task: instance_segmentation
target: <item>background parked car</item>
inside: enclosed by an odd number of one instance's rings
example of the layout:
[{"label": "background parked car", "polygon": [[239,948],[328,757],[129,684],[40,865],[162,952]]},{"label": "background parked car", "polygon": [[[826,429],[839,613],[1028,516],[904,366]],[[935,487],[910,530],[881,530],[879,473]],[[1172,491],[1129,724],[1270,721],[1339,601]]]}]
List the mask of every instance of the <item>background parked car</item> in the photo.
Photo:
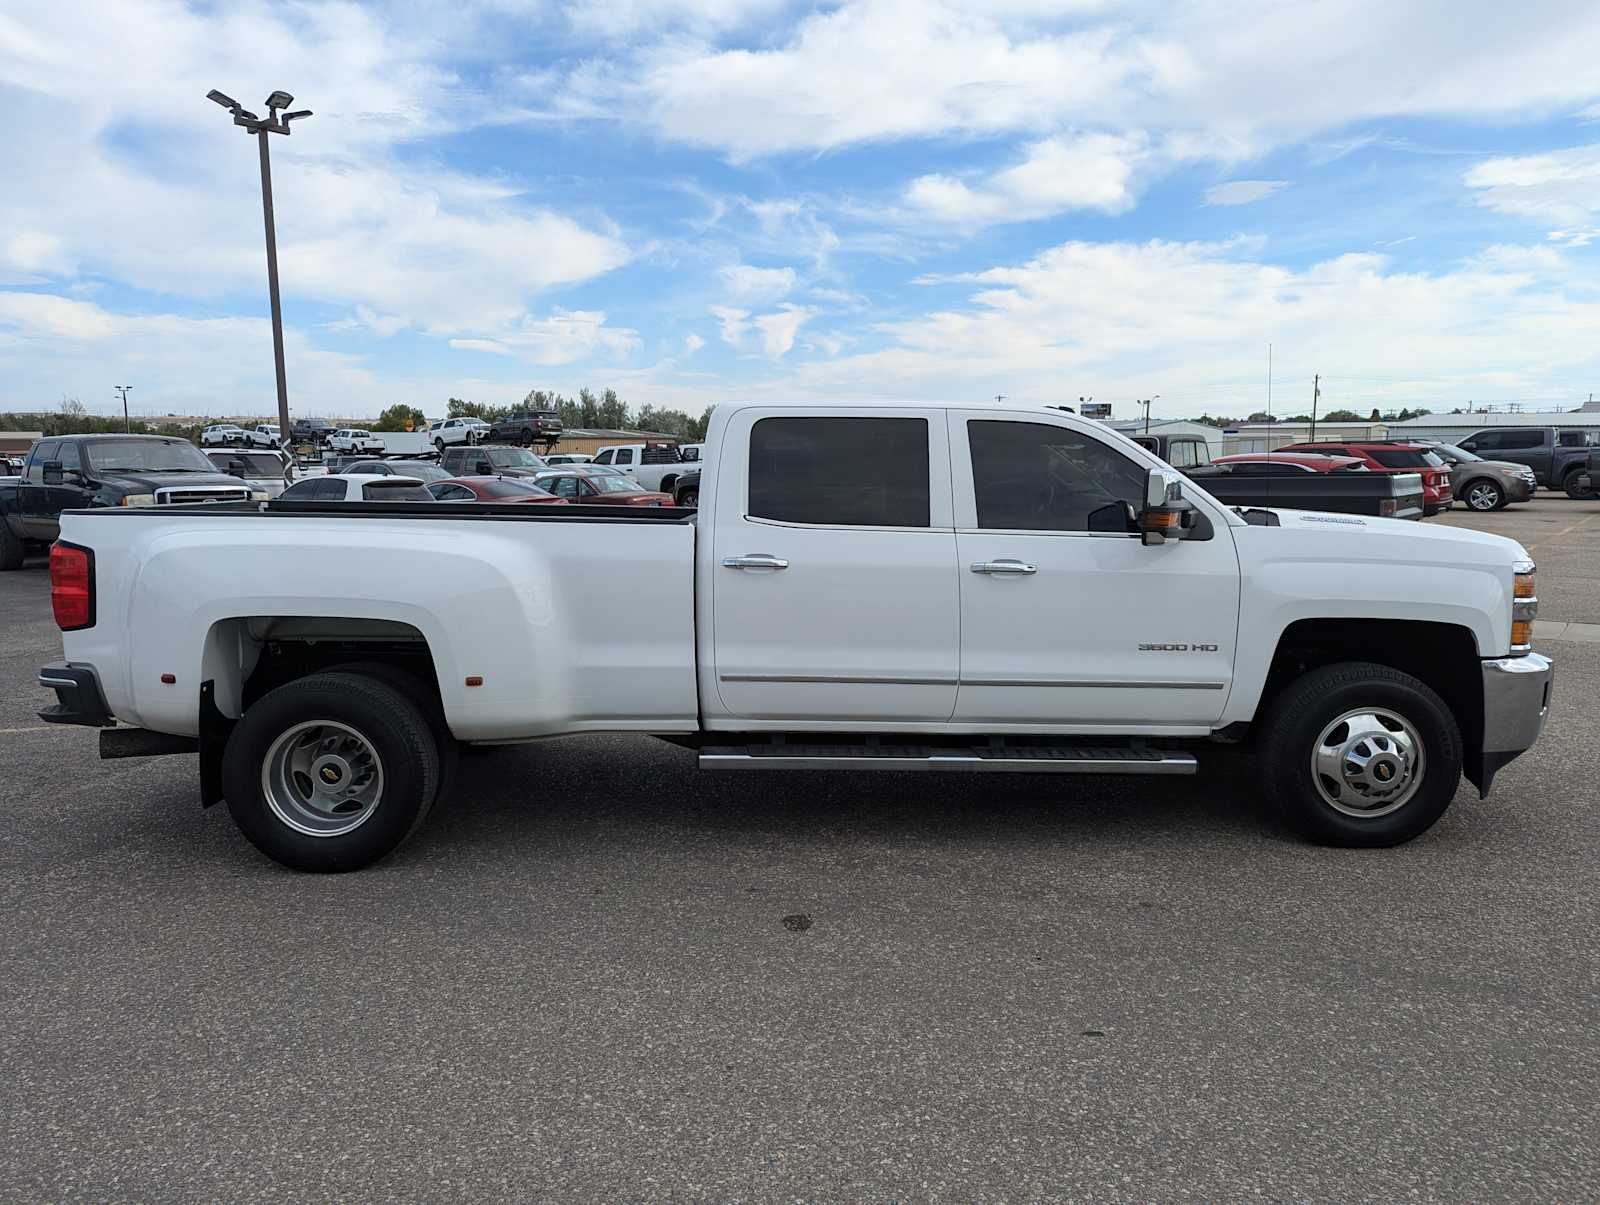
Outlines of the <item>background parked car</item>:
[{"label": "background parked car", "polygon": [[219,471],[238,478],[255,491],[259,491],[269,498],[278,497],[286,488],[285,471],[290,463],[281,453],[248,449],[207,451],[206,456]]},{"label": "background parked car", "polygon": [[199,441],[202,447],[236,446],[246,443],[246,433],[242,428],[234,424],[214,424],[203,428]]},{"label": "background parked car", "polygon": [[434,502],[419,478],[370,474],[339,474],[314,477],[295,482],[280,495],[279,501],[333,501]]},{"label": "background parked car", "polygon": [[1589,449],[1600,445],[1600,431],[1586,428],[1522,427],[1489,427],[1472,433],[1456,442],[1459,447],[1489,459],[1526,465],[1532,470],[1539,485],[1566,491],[1569,497],[1585,498],[1593,495],[1579,484],[1579,477],[1587,472]]},{"label": "background parked car", "polygon": [[567,499],[557,497],[526,478],[474,476],[459,478],[449,478],[429,483],[427,487],[434,498],[442,502],[477,502],[555,504],[566,505]]},{"label": "background parked car", "polygon": [[701,471],[699,466],[685,470],[676,483],[673,491],[675,504],[680,506],[697,508]]},{"label": "background parked car", "polygon": [[1163,433],[1141,434],[1128,436],[1135,442],[1158,456],[1172,466],[1183,470],[1212,463],[1208,441],[1200,436]]},{"label": "background parked car", "polygon": [[400,459],[392,460],[357,459],[340,471],[349,474],[394,475],[413,477],[428,483],[449,478],[451,474],[436,464],[425,461]]},{"label": "background parked car", "polygon": [[1537,491],[1537,478],[1532,468],[1518,462],[1489,460],[1456,445],[1429,440],[1421,441],[1450,466],[1452,495],[1473,510],[1482,512],[1500,509],[1509,504],[1528,501]]},{"label": "background parked car", "polygon": [[1364,461],[1371,471],[1391,473],[1416,473],[1421,474],[1424,494],[1424,513],[1430,516],[1450,508],[1452,501],[1450,470],[1443,459],[1424,445],[1410,442],[1352,441],[1291,444],[1276,451],[1283,452],[1303,451],[1356,457]]},{"label": "background parked car", "polygon": [[489,426],[484,420],[473,417],[459,417],[440,420],[429,426],[425,433],[430,443],[442,454],[445,447],[460,444],[473,444],[487,441]]},{"label": "background parked car", "polygon": [[515,411],[491,423],[487,434],[490,442],[504,442],[524,446],[540,443],[551,445],[559,438],[564,428],[558,412],[553,409],[541,410],[524,409]]},{"label": "background parked car", "polygon": [[326,474],[335,474],[347,472],[356,464],[367,462],[371,457],[359,454],[340,454],[336,455],[325,455],[320,462]]},{"label": "background parked car", "polygon": [[345,428],[334,431],[327,439],[327,447],[334,452],[349,453],[381,453],[385,450],[383,441],[366,429]]},{"label": "background parked car", "polygon": [[591,505],[669,506],[674,504],[672,495],[664,492],[647,490],[625,475],[594,466],[572,465],[539,473],[532,478],[535,484],[574,504]]},{"label": "background parked car", "polygon": [[479,446],[470,447],[460,446],[445,449],[441,454],[440,466],[454,476],[460,477],[481,475],[530,476],[549,467],[543,459],[524,448],[505,446]]},{"label": "background parked car", "polygon": [[548,465],[555,466],[569,464],[584,464],[591,463],[594,459],[592,455],[584,453],[558,453],[556,454],[548,454],[542,457]]}]

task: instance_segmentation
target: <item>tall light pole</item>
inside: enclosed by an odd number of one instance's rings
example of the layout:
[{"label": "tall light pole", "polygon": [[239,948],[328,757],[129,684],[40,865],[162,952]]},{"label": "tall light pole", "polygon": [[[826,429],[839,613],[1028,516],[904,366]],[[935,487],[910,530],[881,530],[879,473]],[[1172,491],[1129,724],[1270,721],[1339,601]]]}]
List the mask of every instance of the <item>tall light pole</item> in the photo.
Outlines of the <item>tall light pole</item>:
[{"label": "tall light pole", "polygon": [[244,110],[238,102],[213,88],[206,97],[233,114],[233,123],[258,136],[269,289],[273,336],[280,439],[287,440],[291,429],[288,410],[274,218],[271,185],[268,134],[289,134],[291,121],[311,116],[310,110],[283,113],[293,102],[293,96],[277,89],[265,101],[269,115],[264,119]]},{"label": "tall light pole", "polygon": [[125,427],[125,433],[131,433],[131,428],[128,409],[127,394],[133,386],[129,385],[116,385],[113,390],[120,393],[124,409]]},{"label": "tall light pole", "polygon": [[1149,399],[1138,400],[1136,403],[1144,408],[1145,416],[1144,433],[1148,435],[1150,424],[1151,407],[1154,400],[1159,400],[1160,395],[1158,394]]}]

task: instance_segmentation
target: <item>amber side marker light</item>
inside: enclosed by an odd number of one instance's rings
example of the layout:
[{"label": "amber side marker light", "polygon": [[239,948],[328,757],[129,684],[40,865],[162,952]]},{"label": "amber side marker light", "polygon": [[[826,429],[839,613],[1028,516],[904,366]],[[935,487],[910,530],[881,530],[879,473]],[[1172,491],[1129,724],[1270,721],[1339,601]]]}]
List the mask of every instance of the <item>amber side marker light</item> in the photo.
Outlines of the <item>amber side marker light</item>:
[{"label": "amber side marker light", "polygon": [[464,679],[465,686],[470,687],[481,687],[484,682],[483,676],[469,676]]}]

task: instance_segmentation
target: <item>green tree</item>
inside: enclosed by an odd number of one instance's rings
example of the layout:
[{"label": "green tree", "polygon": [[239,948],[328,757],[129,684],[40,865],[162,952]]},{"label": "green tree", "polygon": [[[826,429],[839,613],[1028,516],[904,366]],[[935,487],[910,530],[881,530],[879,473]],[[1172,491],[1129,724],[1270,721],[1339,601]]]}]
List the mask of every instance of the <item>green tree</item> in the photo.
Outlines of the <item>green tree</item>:
[{"label": "green tree", "polygon": [[424,426],[427,420],[421,410],[404,403],[396,403],[382,411],[370,430],[381,432],[400,432],[405,430],[408,420],[412,425],[412,429],[419,430]]},{"label": "green tree", "polygon": [[1364,421],[1361,415],[1348,409],[1336,409],[1320,417],[1319,421],[1335,422],[1359,422]]},{"label": "green tree", "polygon": [[1269,423],[1278,421],[1273,416],[1263,411],[1259,411],[1250,414],[1247,421],[1254,423]]}]

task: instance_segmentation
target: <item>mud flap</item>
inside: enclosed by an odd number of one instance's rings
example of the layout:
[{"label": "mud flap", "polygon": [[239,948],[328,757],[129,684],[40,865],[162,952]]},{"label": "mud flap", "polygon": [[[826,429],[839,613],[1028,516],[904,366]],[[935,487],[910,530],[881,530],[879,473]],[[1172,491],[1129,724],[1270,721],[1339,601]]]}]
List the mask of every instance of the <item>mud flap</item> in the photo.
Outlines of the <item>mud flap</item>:
[{"label": "mud flap", "polygon": [[237,721],[227,717],[218,710],[214,702],[215,686],[214,681],[208,680],[201,684],[199,710],[199,764],[202,807],[208,807],[223,801],[222,771],[223,759],[228,740]]}]

